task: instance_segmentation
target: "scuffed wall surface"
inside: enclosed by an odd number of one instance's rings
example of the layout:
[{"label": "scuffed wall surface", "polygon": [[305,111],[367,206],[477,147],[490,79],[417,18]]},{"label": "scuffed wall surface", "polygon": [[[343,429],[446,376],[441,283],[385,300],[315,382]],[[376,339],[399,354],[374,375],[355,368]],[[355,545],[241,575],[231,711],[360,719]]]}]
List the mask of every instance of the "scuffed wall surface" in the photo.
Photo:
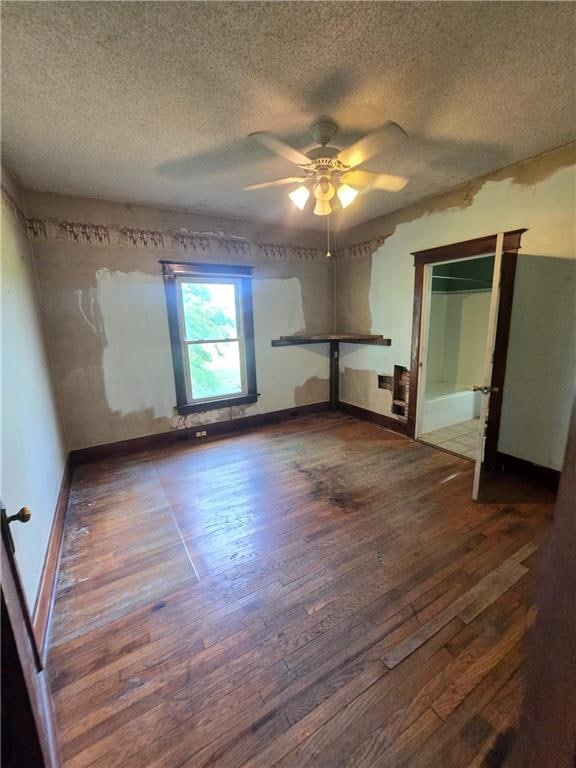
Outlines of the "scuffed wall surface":
[{"label": "scuffed wall surface", "polygon": [[337,310],[336,325],[336,330],[364,334],[371,333],[372,325],[372,318],[369,299],[371,278],[372,258],[368,256],[348,261],[335,262],[335,298]]},{"label": "scuffed wall surface", "polygon": [[[540,197],[538,203],[547,213],[551,228],[547,231],[542,228],[537,236],[532,232],[532,239],[545,254],[551,237],[559,257],[572,258],[570,231],[572,216],[569,206],[570,195],[574,195],[574,185],[570,181],[576,161],[576,142],[477,179],[443,193],[427,198],[408,206],[350,228],[338,234],[338,248],[347,248],[358,243],[364,243],[378,239],[383,242],[394,234],[398,226],[418,222],[424,218],[451,212],[465,211],[473,206],[477,210],[487,207],[494,218],[496,227],[487,231],[484,223],[472,212],[464,219],[465,225],[475,231],[467,239],[493,233],[499,230],[519,228],[504,224],[516,213],[522,213],[522,206],[531,207],[532,190],[563,171],[567,171],[568,175],[564,176],[565,204],[557,208],[552,200],[547,202]],[[463,225],[452,217],[444,223],[447,229],[436,218],[423,234],[425,242],[412,250],[429,248],[457,241],[452,234],[460,231]],[[500,206],[511,195],[514,199],[513,208],[518,210],[507,211]],[[494,196],[492,201],[491,183],[506,182]]]},{"label": "scuffed wall surface", "polygon": [[[2,243],[2,395],[1,399],[2,423],[1,497],[8,514],[15,514],[23,506],[29,506],[33,515],[27,524],[10,526],[16,547],[16,556],[29,609],[34,608],[65,464],[66,454],[49,370],[37,297],[32,256],[23,222],[7,202],[3,190],[1,215]],[[11,186],[9,179],[3,171],[2,186]],[[9,191],[19,205],[16,188],[12,187]]]},{"label": "scuffed wall surface", "polygon": [[[214,254],[177,252],[169,247],[154,247],[160,240],[150,237],[124,247],[82,242],[82,229],[78,228],[80,243],[35,236],[33,244],[54,379],[62,408],[65,430],[71,449],[107,443],[164,431],[291,407],[322,395],[321,388],[305,384],[314,377],[327,382],[329,371],[328,350],[302,347],[271,348],[271,338],[301,331],[316,333],[332,330],[334,311],[331,263],[313,258],[292,259],[270,247],[255,260],[242,241],[230,253],[223,249]],[[257,404],[214,410],[184,418],[174,415],[175,395],[163,284],[159,259],[214,261],[255,265],[253,285],[257,380],[260,397]],[[297,243],[299,232],[276,231],[261,224],[210,219],[173,212],[51,195],[30,193],[28,214],[39,219],[59,222],[74,221],[119,228],[127,226],[160,231],[178,227],[254,238],[255,243],[267,237]],[[305,232],[299,235],[304,248],[314,246]]]},{"label": "scuffed wall surface", "polygon": [[[576,183],[574,146],[553,152],[397,212],[348,231],[340,236],[340,245],[353,251],[350,244],[379,237],[385,240],[371,256],[358,258],[344,250],[344,263],[336,266],[336,325],[343,331],[344,324],[382,334],[393,340],[390,348],[341,346],[341,399],[363,407],[375,410],[390,416],[391,402],[384,402],[377,393],[377,374],[392,374],[394,364],[410,366],[414,273],[412,252],[503,231],[527,227],[528,231],[523,236],[518,268],[519,277],[523,270],[522,254],[568,259],[576,258],[574,211],[576,207]],[[364,299],[352,300],[349,295],[354,283],[363,297],[366,293],[366,263],[371,265],[368,298],[372,327],[366,328],[367,313]],[[541,455],[537,449],[530,449],[524,458],[540,463]],[[373,372],[360,386],[357,375],[350,370]],[[356,266],[359,273],[355,279],[350,277]],[[562,437],[556,437],[556,444],[562,443]],[[553,430],[551,420],[547,428]]]},{"label": "scuffed wall surface", "polygon": [[269,242],[321,248],[325,244],[322,232],[257,222],[194,213],[184,210],[121,203],[105,200],[26,190],[27,211],[29,215],[43,220],[50,219],[68,222],[83,222],[110,227],[156,230],[194,231],[209,232],[242,238],[255,242]]},{"label": "scuffed wall surface", "polygon": [[[112,250],[80,246],[69,243],[34,243],[35,258],[50,359],[56,390],[59,399],[67,442],[72,449],[125,439],[170,429],[169,417],[156,415],[154,403],[140,409],[123,412],[110,407],[106,394],[104,367],[104,357],[107,340],[101,311],[98,301],[98,273],[108,271],[138,275],[146,274],[157,281],[158,291],[156,295],[163,298],[163,287],[158,264],[159,255],[141,254],[136,251],[116,252]],[[132,392],[135,402],[143,402],[149,384],[137,383],[136,390]],[[137,279],[133,285],[136,292],[138,284]],[[141,336],[145,344],[145,333]]]}]

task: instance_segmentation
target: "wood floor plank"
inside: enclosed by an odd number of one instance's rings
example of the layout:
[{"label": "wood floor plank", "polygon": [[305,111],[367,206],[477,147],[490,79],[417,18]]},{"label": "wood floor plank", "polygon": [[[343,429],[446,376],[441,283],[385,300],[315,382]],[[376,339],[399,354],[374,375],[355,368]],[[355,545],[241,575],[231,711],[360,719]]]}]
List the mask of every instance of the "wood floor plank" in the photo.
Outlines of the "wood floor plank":
[{"label": "wood floor plank", "polygon": [[466,616],[470,621],[515,583],[528,571],[518,564],[519,551],[518,551],[457,599],[440,613],[431,619],[402,643],[384,657],[384,661],[389,668],[393,668],[455,616]]},{"label": "wood floor plank", "polygon": [[471,463],[342,414],[322,414],[203,445],[180,443],[82,466],[75,473],[60,569],[48,663],[66,768],[264,768],[416,766],[451,768],[481,764],[495,735],[516,721],[521,678],[522,640],[533,618],[533,591],[539,543],[549,523],[552,494],[481,504],[470,501]]}]

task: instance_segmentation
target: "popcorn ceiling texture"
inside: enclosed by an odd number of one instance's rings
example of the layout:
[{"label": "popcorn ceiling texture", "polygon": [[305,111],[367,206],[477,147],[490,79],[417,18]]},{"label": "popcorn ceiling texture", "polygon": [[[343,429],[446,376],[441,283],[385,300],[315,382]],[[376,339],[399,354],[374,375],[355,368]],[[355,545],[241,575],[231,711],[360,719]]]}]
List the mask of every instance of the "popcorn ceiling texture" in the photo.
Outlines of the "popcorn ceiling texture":
[{"label": "popcorn ceiling texture", "polygon": [[575,17],[571,3],[241,2],[114,2],[98,3],[3,3],[3,147],[6,160],[27,188],[189,209],[202,213],[320,228],[324,222],[287,204],[285,190],[242,193],[242,185],[291,174],[293,166],[246,138],[251,131],[271,130],[305,151],[312,143],[307,127],[318,114],[328,113],[343,126],[342,146],[391,118],[409,132],[410,140],[366,165],[368,169],[405,174],[411,181],[402,193],[369,192],[337,217],[337,227],[344,229],[505,166],[568,143],[574,137]]}]

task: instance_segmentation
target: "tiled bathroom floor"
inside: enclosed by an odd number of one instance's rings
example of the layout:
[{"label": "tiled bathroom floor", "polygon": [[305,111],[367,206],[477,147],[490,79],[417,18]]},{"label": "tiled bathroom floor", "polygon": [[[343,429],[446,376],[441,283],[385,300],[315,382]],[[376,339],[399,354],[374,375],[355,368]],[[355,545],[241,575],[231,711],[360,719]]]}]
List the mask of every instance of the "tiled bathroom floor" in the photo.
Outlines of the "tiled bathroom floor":
[{"label": "tiled bathroom floor", "polygon": [[479,419],[473,419],[468,421],[462,422],[430,432],[421,435],[421,440],[428,443],[438,446],[471,459],[475,459],[479,426]]}]

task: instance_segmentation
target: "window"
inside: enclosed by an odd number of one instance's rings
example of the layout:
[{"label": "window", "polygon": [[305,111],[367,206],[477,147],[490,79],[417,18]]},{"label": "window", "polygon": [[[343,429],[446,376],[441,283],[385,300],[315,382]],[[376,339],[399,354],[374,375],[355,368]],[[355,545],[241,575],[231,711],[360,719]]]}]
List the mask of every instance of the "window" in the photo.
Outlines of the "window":
[{"label": "window", "polygon": [[182,414],[238,404],[252,403],[257,400],[252,312],[251,267],[241,267],[188,263],[162,262],[167,300],[168,316],[174,367],[178,412]]}]

